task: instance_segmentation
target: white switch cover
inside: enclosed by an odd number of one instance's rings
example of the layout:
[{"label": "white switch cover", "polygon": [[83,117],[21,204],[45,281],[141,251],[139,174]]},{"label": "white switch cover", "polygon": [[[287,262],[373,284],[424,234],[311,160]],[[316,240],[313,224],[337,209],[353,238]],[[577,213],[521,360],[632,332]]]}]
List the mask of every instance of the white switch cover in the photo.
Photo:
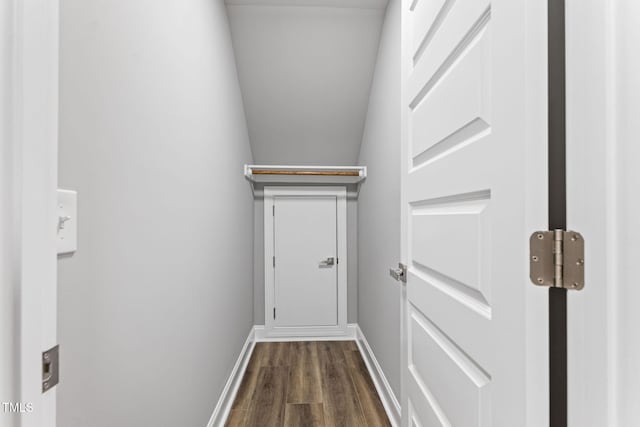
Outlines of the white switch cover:
[{"label": "white switch cover", "polygon": [[57,254],[71,254],[77,250],[77,191],[57,189],[58,208],[57,235],[58,240],[57,249]]}]

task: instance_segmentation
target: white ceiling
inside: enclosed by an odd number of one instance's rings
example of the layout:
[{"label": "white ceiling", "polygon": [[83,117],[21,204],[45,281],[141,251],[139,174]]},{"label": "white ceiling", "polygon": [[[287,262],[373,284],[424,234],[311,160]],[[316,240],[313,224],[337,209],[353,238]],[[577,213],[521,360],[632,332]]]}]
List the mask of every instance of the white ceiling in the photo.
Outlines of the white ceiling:
[{"label": "white ceiling", "polygon": [[353,165],[357,162],[367,108],[370,87],[387,0],[226,0],[227,8],[255,164],[280,164]]}]

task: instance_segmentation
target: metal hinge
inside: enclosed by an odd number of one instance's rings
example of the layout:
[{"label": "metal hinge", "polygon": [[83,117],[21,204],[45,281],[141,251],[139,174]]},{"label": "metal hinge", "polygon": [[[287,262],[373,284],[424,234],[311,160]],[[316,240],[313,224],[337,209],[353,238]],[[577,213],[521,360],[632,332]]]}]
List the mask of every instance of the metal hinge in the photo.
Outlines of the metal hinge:
[{"label": "metal hinge", "polygon": [[530,239],[530,279],[534,285],[580,290],[584,287],[584,240],[580,233],[572,231],[555,230],[553,231],[538,231],[533,233]]},{"label": "metal hinge", "polygon": [[275,260],[275,256],[273,256],[272,261],[272,262],[274,269],[276,265]]},{"label": "metal hinge", "polygon": [[57,345],[52,348],[42,353],[42,392],[44,393],[58,384],[59,380],[59,346]]},{"label": "metal hinge", "polygon": [[273,205],[272,208],[272,215],[275,216],[275,205]]},{"label": "metal hinge", "polygon": [[276,309],[274,306],[273,311],[273,318],[276,319]]}]

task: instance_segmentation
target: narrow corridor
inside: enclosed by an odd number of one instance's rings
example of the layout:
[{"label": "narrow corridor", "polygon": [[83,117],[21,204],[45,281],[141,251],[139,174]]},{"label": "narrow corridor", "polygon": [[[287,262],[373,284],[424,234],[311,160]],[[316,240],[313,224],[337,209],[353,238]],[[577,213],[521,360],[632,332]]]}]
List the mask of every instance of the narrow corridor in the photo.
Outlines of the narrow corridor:
[{"label": "narrow corridor", "polygon": [[298,342],[285,342],[257,343],[246,371],[226,426],[370,426],[390,426],[382,404],[362,358],[354,341],[302,341]]}]

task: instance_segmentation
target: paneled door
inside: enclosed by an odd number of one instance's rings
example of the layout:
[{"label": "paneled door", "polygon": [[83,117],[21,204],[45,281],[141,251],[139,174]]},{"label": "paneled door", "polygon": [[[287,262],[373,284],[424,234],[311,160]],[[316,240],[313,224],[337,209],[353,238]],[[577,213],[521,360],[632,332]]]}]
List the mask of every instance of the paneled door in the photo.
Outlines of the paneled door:
[{"label": "paneled door", "polygon": [[542,3],[525,0],[403,0],[402,5],[402,194],[402,256],[408,267],[403,320],[403,424],[414,426],[506,426],[547,425],[548,413],[546,292],[528,283],[528,237],[533,230],[546,228],[546,18]]},{"label": "paneled door", "polygon": [[292,327],[337,325],[337,270],[336,266],[337,246],[337,227],[336,214],[337,200],[335,196],[276,196],[274,202],[275,212],[274,216],[275,290],[275,326],[288,326]]},{"label": "paneled door", "polygon": [[265,189],[265,297],[266,311],[265,328],[268,337],[337,336],[346,334],[346,192],[345,188],[321,187],[273,187]]}]

